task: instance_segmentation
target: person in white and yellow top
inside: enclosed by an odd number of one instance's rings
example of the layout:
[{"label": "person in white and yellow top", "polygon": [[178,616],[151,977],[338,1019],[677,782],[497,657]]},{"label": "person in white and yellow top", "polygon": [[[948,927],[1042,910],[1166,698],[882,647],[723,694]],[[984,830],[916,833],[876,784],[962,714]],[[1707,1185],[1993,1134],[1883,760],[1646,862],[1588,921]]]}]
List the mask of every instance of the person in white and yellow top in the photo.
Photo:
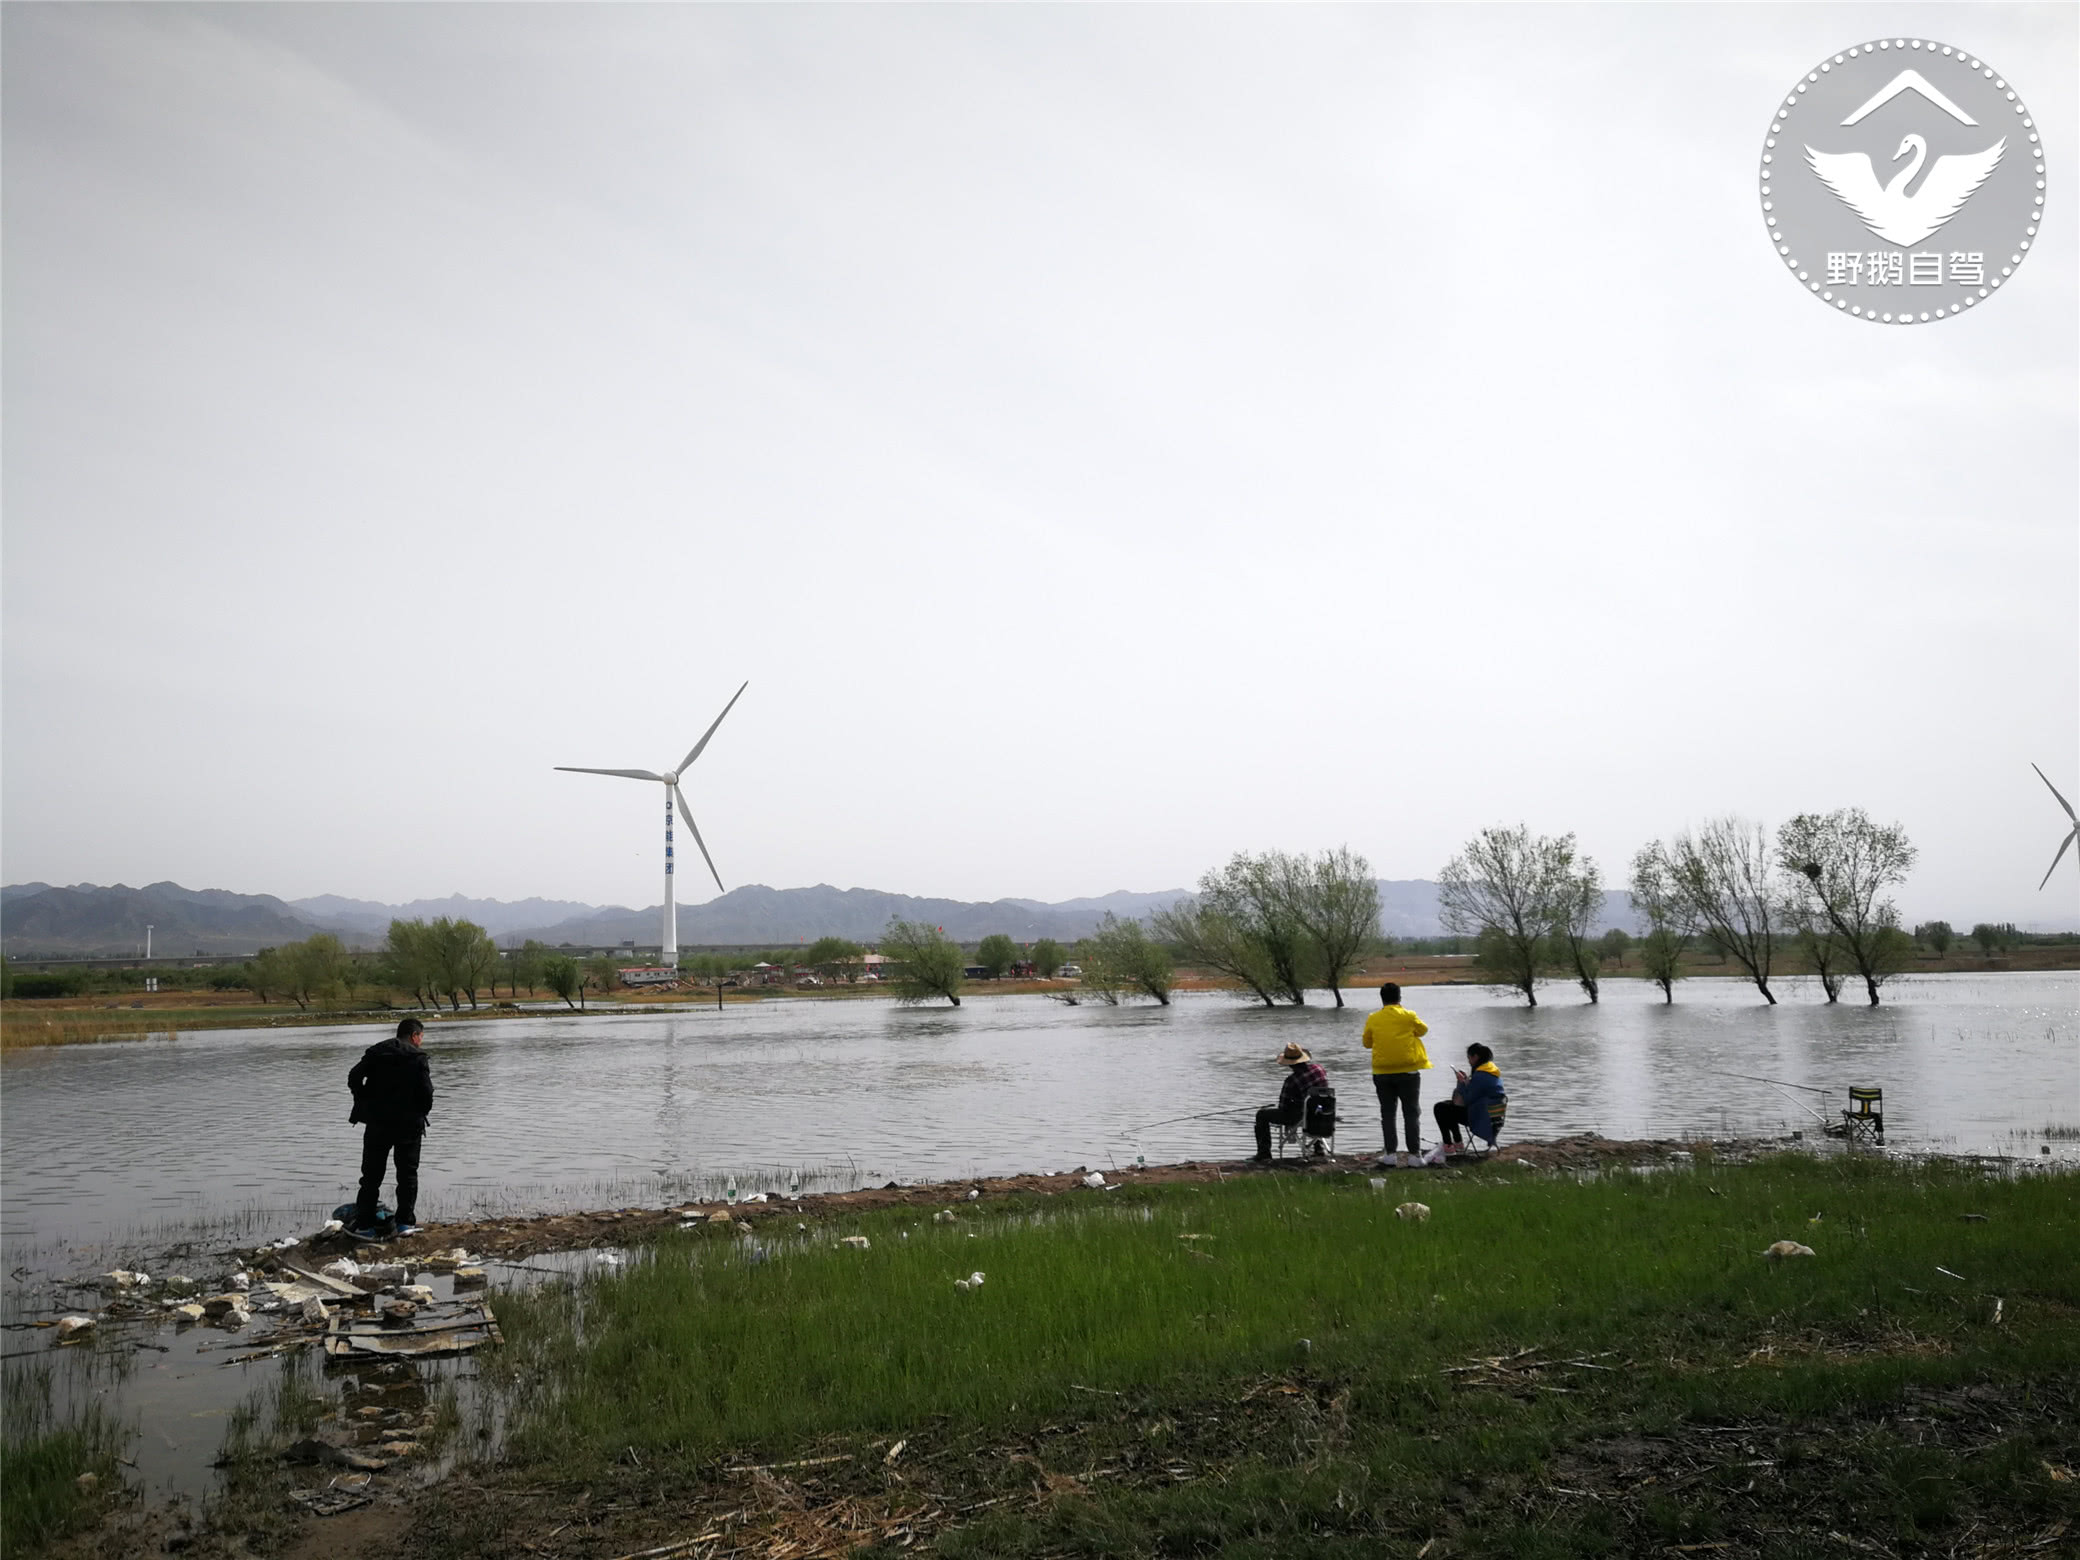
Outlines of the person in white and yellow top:
[{"label": "person in white and yellow top", "polygon": [[[1380,1168],[1406,1167],[1419,1152],[1419,1090],[1421,1073],[1431,1065],[1423,1040],[1429,1029],[1421,1018],[1400,1004],[1400,986],[1387,982],[1380,989],[1382,1008],[1367,1019],[1362,1036],[1364,1046],[1371,1052],[1371,1067],[1382,1118],[1384,1150],[1376,1165]],[[1397,1155],[1394,1116],[1397,1105],[1402,1118],[1406,1148]]]}]

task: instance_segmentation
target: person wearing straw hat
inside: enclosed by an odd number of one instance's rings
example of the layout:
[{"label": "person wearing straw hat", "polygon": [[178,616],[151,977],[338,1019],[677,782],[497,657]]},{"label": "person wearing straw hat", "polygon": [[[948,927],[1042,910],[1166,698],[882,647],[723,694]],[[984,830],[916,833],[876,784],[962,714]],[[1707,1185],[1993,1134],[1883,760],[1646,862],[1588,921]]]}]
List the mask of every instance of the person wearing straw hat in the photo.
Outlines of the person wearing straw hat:
[{"label": "person wearing straw hat", "polygon": [[1273,1124],[1292,1127],[1302,1121],[1307,1094],[1313,1089],[1327,1087],[1326,1071],[1298,1044],[1288,1043],[1274,1060],[1289,1068],[1277,1105],[1258,1109],[1255,1119],[1256,1151],[1252,1163],[1269,1163],[1272,1159],[1270,1130]]}]

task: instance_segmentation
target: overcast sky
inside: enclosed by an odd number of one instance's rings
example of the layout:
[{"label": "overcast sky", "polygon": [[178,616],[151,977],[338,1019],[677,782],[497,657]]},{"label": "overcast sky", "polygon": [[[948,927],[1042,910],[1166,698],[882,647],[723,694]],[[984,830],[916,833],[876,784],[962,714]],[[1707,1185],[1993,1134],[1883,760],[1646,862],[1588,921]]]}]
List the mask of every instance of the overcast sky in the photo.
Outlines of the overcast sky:
[{"label": "overcast sky", "polygon": [[[725,881],[1038,899],[1184,884],[1237,849],[1353,846],[1385,877],[1431,877],[1472,830],[1501,821],[1576,833],[1616,880],[1639,843],[1729,810],[1767,821],[1853,803],[1904,825],[1921,848],[1908,914],[2072,921],[2078,875],[2036,892],[2066,822],[2029,764],[2080,794],[2080,340],[2074,218],[2076,17],[2073,6],[50,6],[4,7],[4,873],[7,880],[177,882],[252,892],[657,901],[660,791],[552,765],[668,767],[749,678],[688,789]],[[1834,316],[1787,279],[1762,234],[1753,164],[1776,103],[1823,56],[1884,32],[1945,38],[1998,66],[2044,130],[2052,198],[2038,248],[1989,304],[1937,327],[1889,330]]]}]

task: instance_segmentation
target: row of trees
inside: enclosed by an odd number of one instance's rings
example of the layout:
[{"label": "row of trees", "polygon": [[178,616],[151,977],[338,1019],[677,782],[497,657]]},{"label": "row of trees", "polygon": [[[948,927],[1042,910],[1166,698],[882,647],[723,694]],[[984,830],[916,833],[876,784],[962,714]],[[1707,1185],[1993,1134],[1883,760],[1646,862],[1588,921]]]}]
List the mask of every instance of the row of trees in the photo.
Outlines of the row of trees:
[{"label": "row of trees", "polygon": [[[1729,816],[1642,847],[1631,864],[1629,901],[1648,926],[1639,944],[1644,970],[1671,1002],[1685,953],[1697,941],[1734,961],[1772,1005],[1770,982],[1786,949],[1796,948],[1832,1003],[1852,976],[1861,980],[1873,1006],[1885,981],[1906,965],[1913,945],[1885,891],[1904,880],[1917,855],[1901,827],[1874,823],[1860,808],[1794,816],[1771,836],[1762,826]],[[1574,835],[1537,836],[1521,826],[1483,830],[1440,872],[1440,907],[1446,929],[1473,937],[1476,966],[1495,983],[1515,988],[1535,1005],[1538,981],[1556,972],[1577,982],[1594,1003],[1601,963],[1612,944],[1593,935],[1605,901],[1598,865],[1578,848]]]}]

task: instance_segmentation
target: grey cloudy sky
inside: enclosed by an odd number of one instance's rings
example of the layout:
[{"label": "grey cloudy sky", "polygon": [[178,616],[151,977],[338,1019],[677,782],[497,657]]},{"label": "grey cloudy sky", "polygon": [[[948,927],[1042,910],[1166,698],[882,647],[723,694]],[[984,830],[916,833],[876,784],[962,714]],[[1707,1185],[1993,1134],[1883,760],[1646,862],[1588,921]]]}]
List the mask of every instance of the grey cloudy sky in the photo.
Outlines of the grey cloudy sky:
[{"label": "grey cloudy sky", "polygon": [[[728,883],[834,883],[973,898],[1180,885],[1238,848],[1352,845],[1384,876],[1431,876],[1471,830],[1501,820],[1576,832],[1615,876],[1640,842],[1729,809],[1767,820],[1850,803],[1904,823],[1923,850],[1906,907],[1959,920],[2071,918],[2072,888],[2035,889],[2064,823],[2028,766],[2080,783],[2074,9],[2069,6],[1408,7],[8,6],[4,10],[4,870],[8,880],[176,881],[282,894],[553,896],[655,902],[656,793],[551,765],[667,766],[747,676],[753,686],[694,774],[695,809]],[[1887,330],[1832,316],[1785,277],[1764,238],[1751,174],[1774,105],[1823,56],[1884,32],[1946,38],[2000,66],[2044,130],[2052,197],[2038,249],[1990,305],[1938,327]]]}]

